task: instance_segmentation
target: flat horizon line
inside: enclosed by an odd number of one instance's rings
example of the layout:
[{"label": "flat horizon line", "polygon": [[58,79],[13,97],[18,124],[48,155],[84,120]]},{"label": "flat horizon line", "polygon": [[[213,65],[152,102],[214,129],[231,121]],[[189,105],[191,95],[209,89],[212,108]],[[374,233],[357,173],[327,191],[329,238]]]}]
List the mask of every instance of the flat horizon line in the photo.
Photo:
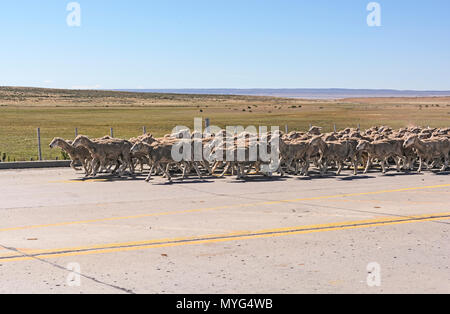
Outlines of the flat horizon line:
[{"label": "flat horizon line", "polygon": [[0,85],[0,88],[25,88],[48,89],[73,90],[92,90],[115,91],[124,91],[131,90],[142,91],[149,90],[147,91],[158,90],[229,90],[248,91],[246,90],[269,91],[275,91],[279,90],[288,91],[306,91],[310,90],[319,91],[328,91],[326,90],[335,91],[383,91],[406,92],[450,92],[450,89],[407,89],[385,88],[361,88],[321,87],[314,87],[308,88],[300,87],[296,88],[284,87],[277,88],[273,87],[267,88],[262,87],[248,88],[242,88],[234,87],[228,88],[224,87],[210,88],[197,87],[199,88],[155,88],[114,88],[88,87],[84,88],[72,87],[59,87],[37,86],[4,85]]},{"label": "flat horizon line", "polygon": [[358,98],[403,98],[432,97],[450,97],[450,90],[421,90],[375,89],[331,88],[187,88],[183,89],[179,88],[165,89],[167,88],[153,89],[146,89],[142,88],[130,89],[123,88],[119,89],[105,89],[98,85],[94,88],[81,88],[77,87],[71,88],[31,87],[9,86],[0,86],[0,88],[22,89],[31,89],[79,91],[102,91],[119,92],[142,93],[176,94],[187,95],[211,95],[234,96],[255,96],[300,99],[335,99]]}]

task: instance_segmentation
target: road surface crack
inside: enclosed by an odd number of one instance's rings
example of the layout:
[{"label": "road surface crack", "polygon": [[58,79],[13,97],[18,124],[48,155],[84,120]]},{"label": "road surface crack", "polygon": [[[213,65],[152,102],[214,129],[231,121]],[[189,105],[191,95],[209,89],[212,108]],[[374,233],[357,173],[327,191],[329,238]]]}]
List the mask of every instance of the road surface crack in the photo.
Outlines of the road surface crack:
[{"label": "road surface crack", "polygon": [[8,247],[1,244],[0,243],[0,247],[6,250],[21,254],[25,257],[28,257],[35,260],[49,265],[53,267],[64,271],[69,273],[73,273],[82,277],[83,278],[90,280],[98,284],[102,285],[107,286],[114,289],[119,290],[128,294],[136,294],[135,292],[129,289],[125,288],[115,285],[104,282],[91,276],[69,270],[62,266],[40,258],[32,255],[30,255],[17,249],[12,247]]}]

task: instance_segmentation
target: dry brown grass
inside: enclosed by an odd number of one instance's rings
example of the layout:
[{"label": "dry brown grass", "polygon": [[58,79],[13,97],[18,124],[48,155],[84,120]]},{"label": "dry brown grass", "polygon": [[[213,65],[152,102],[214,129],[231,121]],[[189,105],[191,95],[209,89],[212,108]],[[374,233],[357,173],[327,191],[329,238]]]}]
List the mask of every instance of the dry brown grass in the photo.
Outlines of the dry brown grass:
[{"label": "dry brown grass", "polygon": [[41,128],[45,159],[51,159],[62,156],[57,150],[50,151],[48,145],[52,138],[58,136],[70,139],[74,137],[74,129],[78,127],[79,133],[94,137],[99,137],[109,133],[109,128],[114,127],[116,137],[128,138],[141,134],[143,125],[157,137],[168,133],[177,125],[193,126],[194,117],[210,118],[213,124],[222,127],[229,125],[281,126],[288,125],[291,130],[306,130],[310,124],[322,126],[325,131],[332,131],[334,123],[339,128],[354,127],[360,124],[362,128],[378,125],[387,125],[396,128],[412,125],[439,127],[450,127],[450,97],[433,98],[366,98],[335,100],[307,100],[265,97],[243,96],[149,94],[103,91],[83,91],[25,88],[10,88],[0,87],[0,152],[6,153],[11,160],[28,160],[37,157],[36,138],[36,127]]}]

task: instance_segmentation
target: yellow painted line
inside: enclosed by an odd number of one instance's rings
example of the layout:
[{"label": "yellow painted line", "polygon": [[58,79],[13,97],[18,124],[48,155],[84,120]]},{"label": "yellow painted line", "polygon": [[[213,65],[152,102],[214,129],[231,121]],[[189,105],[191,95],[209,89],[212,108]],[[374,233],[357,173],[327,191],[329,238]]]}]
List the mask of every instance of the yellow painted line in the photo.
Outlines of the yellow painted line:
[{"label": "yellow painted line", "polygon": [[399,224],[414,223],[429,221],[446,220],[450,220],[450,212],[426,215],[412,216],[400,218],[385,218],[345,222],[313,225],[252,231],[237,232],[225,234],[168,239],[164,239],[134,242],[117,243],[80,247],[45,250],[37,250],[24,252],[26,255],[18,253],[14,253],[7,255],[0,255],[0,263],[31,260],[35,258],[46,259],[73,256],[78,256],[142,250],[156,248],[203,244],[243,240],[278,237],[283,236],[313,233],[364,228],[386,226]]},{"label": "yellow painted line", "polygon": [[43,228],[64,226],[82,224],[88,224],[92,223],[105,222],[136,219],[172,215],[205,212],[221,210],[225,209],[238,208],[251,207],[267,205],[277,205],[287,203],[294,203],[304,201],[323,200],[359,196],[392,193],[426,190],[441,188],[450,187],[450,184],[442,185],[406,188],[391,190],[345,194],[341,194],[328,196],[321,196],[295,199],[253,203],[228,205],[206,208],[172,211],[138,215],[117,217],[102,218],[96,219],[78,221],[62,222],[50,224],[46,224],[14,227],[4,228],[0,228],[0,232],[34,229]]}]

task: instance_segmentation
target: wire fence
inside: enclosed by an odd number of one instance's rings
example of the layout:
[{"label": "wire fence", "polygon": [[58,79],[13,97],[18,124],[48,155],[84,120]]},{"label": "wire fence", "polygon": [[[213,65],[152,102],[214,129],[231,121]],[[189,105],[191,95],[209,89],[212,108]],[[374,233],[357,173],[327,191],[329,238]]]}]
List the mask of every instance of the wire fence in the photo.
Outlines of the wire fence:
[{"label": "wire fence", "polygon": [[[48,146],[54,137],[63,137],[67,140],[73,139],[80,134],[89,135],[93,137],[101,137],[108,135],[112,137],[124,135],[125,134],[119,134],[115,128],[105,128],[103,132],[97,129],[96,134],[82,133],[83,130],[79,128],[74,128],[71,132],[67,130],[57,132],[52,129],[38,128],[31,132],[24,134],[18,134],[8,140],[13,144],[4,145],[0,137],[0,162],[30,161],[49,160],[68,160],[69,156],[64,152],[59,149],[52,149]],[[294,131],[299,131],[286,124],[279,129],[287,133]],[[133,136],[139,135],[139,133],[146,134],[148,127],[144,126],[136,131]],[[324,129],[336,132],[339,130],[336,124],[330,126],[324,127]],[[205,118],[205,131],[211,126],[211,119]],[[316,126],[320,127],[322,125],[314,124]],[[129,137],[123,136],[123,138],[131,138]],[[309,124],[310,129],[313,125]],[[359,130],[360,125],[356,126]]]},{"label": "wire fence", "polygon": [[[78,135],[83,134],[87,135],[93,138],[101,137],[108,135],[112,137],[117,136],[125,138],[130,138],[131,136],[127,137],[129,130],[123,134],[117,133],[115,128],[107,128],[103,131],[97,128],[95,132],[86,130],[79,128],[75,128],[71,130],[57,130],[50,128],[38,128],[12,135],[0,135],[0,162],[32,161],[47,160],[68,160],[69,156],[64,152],[59,149],[52,149],[48,146],[55,137],[61,137],[67,140],[74,140]],[[141,131],[144,135],[148,129],[144,126],[141,130],[137,129],[136,132],[132,132],[133,136],[139,135]]]}]

